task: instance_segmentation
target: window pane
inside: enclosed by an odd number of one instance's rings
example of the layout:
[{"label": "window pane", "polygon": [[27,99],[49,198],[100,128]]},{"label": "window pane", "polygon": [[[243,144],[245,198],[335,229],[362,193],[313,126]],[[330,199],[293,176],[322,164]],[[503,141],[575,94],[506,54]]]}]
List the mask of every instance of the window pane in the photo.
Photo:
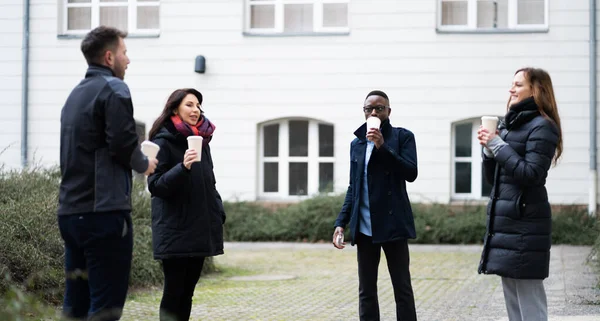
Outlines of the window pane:
[{"label": "window pane", "polygon": [[67,30],[84,30],[91,29],[91,8],[68,8],[68,15]]},{"label": "window pane", "polygon": [[68,3],[89,3],[92,1],[90,0],[68,0]]},{"label": "window pane", "polygon": [[266,192],[278,192],[278,163],[274,162],[265,162],[263,167],[264,177],[263,186],[264,184],[263,191]]},{"label": "window pane", "polygon": [[472,126],[471,122],[466,124],[455,125],[455,157],[470,157],[472,152],[471,150],[472,142],[471,136],[472,132]]},{"label": "window pane", "polygon": [[487,0],[483,1],[477,1],[477,27],[482,28],[508,28],[508,0],[500,0],[496,1]]},{"label": "window pane", "polygon": [[289,121],[289,156],[308,156],[308,121]]},{"label": "window pane", "polygon": [[467,1],[442,1],[442,25],[467,25],[468,21],[468,5]]},{"label": "window pane", "polygon": [[276,157],[280,154],[278,153],[279,141],[279,124],[270,125],[264,126],[263,131],[264,136],[263,141],[264,147],[263,156],[268,157]]},{"label": "window pane", "polygon": [[485,172],[482,164],[482,190],[481,192],[483,197],[489,197],[491,193],[492,187],[493,186],[489,183],[487,181],[485,177]]},{"label": "window pane", "polygon": [[121,2],[126,3],[129,1],[125,0],[100,0],[100,2]]},{"label": "window pane", "polygon": [[332,3],[330,4],[323,4],[323,27],[348,27],[348,3]]},{"label": "window pane", "polygon": [[124,7],[118,6],[120,7],[100,7],[100,25],[104,25],[114,27],[125,32],[128,28],[128,20],[127,7],[123,6]]},{"label": "window pane", "polygon": [[455,193],[471,193],[471,163],[457,162],[455,165]]},{"label": "window pane", "polygon": [[289,195],[307,195],[307,189],[308,163],[289,163]]},{"label": "window pane", "polygon": [[334,163],[319,163],[319,192],[324,193],[333,192],[333,175]]},{"label": "window pane", "polygon": [[334,127],[331,125],[319,124],[319,157],[334,157],[334,130],[333,132]]},{"label": "window pane", "polygon": [[251,5],[250,20],[250,28],[275,28],[275,5]]},{"label": "window pane", "polygon": [[284,6],[284,32],[309,32],[313,31],[313,4],[288,4]]},{"label": "window pane", "polygon": [[544,18],[545,14],[545,0],[518,0],[518,11],[517,16],[518,24],[544,24],[545,20]]},{"label": "window pane", "polygon": [[159,29],[159,6],[138,6],[137,9],[137,29]]}]

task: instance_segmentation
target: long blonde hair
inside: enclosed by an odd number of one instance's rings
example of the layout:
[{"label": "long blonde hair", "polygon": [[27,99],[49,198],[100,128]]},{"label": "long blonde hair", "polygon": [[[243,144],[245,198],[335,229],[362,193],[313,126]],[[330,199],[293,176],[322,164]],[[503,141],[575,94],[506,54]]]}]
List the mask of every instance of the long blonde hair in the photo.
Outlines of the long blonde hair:
[{"label": "long blonde hair", "polygon": [[[545,70],[538,68],[526,67],[518,70],[515,73],[523,72],[525,78],[531,85],[534,100],[541,115],[547,119],[551,120],[556,125],[559,134],[559,138],[555,153],[553,160],[555,166],[563,151],[563,145],[561,124],[550,75]],[[506,108],[510,108],[510,98]]]}]

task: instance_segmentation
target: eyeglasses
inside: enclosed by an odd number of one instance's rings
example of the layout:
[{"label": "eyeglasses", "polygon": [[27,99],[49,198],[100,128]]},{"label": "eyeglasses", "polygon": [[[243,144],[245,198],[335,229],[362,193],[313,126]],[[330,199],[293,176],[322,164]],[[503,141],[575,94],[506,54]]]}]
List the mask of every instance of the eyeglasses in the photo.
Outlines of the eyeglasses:
[{"label": "eyeglasses", "polygon": [[363,107],[363,111],[366,113],[373,113],[371,112],[375,109],[378,113],[382,112],[387,108],[388,108],[387,106],[379,105],[375,106],[365,106]]}]

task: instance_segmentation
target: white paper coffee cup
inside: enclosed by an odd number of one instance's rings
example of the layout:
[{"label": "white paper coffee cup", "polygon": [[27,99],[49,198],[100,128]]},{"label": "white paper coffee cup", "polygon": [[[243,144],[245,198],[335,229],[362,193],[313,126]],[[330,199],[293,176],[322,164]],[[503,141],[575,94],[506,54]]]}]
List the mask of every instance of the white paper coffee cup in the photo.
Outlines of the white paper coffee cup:
[{"label": "white paper coffee cup", "polygon": [[156,144],[150,141],[145,141],[141,143],[141,149],[142,153],[146,155],[149,158],[155,159],[160,149],[159,145]]},{"label": "white paper coffee cup", "polygon": [[381,120],[377,117],[369,117],[366,121],[367,127],[367,131],[372,128],[379,129],[381,124]]},{"label": "white paper coffee cup", "polygon": [[188,143],[188,147],[189,149],[193,149],[197,152],[197,156],[196,161],[201,161],[203,138],[202,136],[188,136],[187,139]]},{"label": "white paper coffee cup", "polygon": [[495,133],[497,129],[498,117],[494,116],[483,116],[482,118],[481,116],[482,125],[484,128],[488,130],[488,132],[493,133]]}]

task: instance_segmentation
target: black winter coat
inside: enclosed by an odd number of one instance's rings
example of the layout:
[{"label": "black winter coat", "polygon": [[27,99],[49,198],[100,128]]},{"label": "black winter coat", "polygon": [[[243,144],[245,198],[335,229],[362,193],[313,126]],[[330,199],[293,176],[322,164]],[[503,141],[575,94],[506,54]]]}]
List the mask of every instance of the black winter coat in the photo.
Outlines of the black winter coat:
[{"label": "black winter coat", "polygon": [[483,251],[478,272],[517,279],[543,279],[548,278],[551,241],[551,210],[545,185],[547,176],[559,139],[559,132],[554,122],[540,115],[533,99],[529,98],[511,107],[504,120],[499,126],[500,136],[508,145],[503,146],[494,158],[484,157],[484,169],[487,180],[493,184],[490,201],[487,208],[488,218]]},{"label": "black winter coat", "polygon": [[152,197],[152,215],[153,251],[155,259],[163,259],[183,257],[205,257],[223,254],[223,224],[225,220],[225,214],[221,198],[215,187],[215,180],[209,144],[202,149],[201,161],[193,163],[189,172],[183,165],[183,156],[188,146],[186,138],[176,130],[171,121],[167,120],[164,126],[151,140],[160,146],[158,157],[159,163],[155,172],[148,177],[148,187]]},{"label": "black winter coat", "polygon": [[[397,240],[414,239],[416,235],[413,214],[409,198],[407,193],[406,182],[412,182],[416,180],[418,173],[416,145],[414,134],[405,128],[393,127],[387,119],[382,124],[381,132],[384,138],[384,144],[378,149],[374,148],[368,163],[368,185],[373,243],[383,243]],[[349,185],[342,208],[334,225],[344,227],[349,224],[351,231],[353,246],[359,231],[360,201],[362,194],[364,181],[363,177],[367,144],[366,137],[366,125],[364,124],[354,132],[356,138],[351,142],[350,169],[350,180]]]},{"label": "black winter coat", "polygon": [[107,67],[98,65],[90,65],[83,79],[71,92],[61,112],[60,151],[60,160],[61,178],[59,198],[58,215],[80,214],[119,211],[131,211],[132,169],[142,174],[148,169],[148,161],[140,149],[133,116],[133,107],[128,86]]}]

